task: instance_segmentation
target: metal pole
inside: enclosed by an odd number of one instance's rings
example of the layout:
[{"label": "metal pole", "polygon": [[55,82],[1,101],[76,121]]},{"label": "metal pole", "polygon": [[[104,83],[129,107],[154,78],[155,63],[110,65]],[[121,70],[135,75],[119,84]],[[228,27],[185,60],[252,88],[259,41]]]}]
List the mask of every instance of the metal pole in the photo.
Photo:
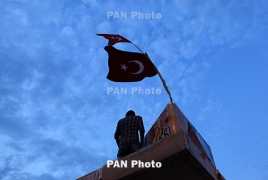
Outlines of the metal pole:
[{"label": "metal pole", "polygon": [[151,61],[157,73],[161,80],[163,85],[169,96],[171,104],[173,103],[173,100],[170,92],[167,86],[165,81],[160,73],[154,64],[149,57],[147,53],[145,53],[137,46],[133,43],[131,41],[131,45],[132,44],[138,49],[140,49],[138,50],[142,52],[142,54],[144,54],[147,58],[147,59]]}]

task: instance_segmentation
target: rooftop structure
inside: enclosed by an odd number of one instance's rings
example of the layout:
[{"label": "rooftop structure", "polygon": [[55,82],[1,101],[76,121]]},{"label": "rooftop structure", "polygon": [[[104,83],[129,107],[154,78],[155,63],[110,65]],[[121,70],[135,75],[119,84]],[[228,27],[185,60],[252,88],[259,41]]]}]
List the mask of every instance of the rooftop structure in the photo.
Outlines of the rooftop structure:
[{"label": "rooftop structure", "polygon": [[80,180],[146,180],[150,179],[159,180],[173,180],[177,179],[186,180],[225,180],[216,167],[210,147],[181,111],[176,104],[168,104],[148,132],[145,137],[143,148],[123,158],[111,161],[99,169],[77,179]]}]

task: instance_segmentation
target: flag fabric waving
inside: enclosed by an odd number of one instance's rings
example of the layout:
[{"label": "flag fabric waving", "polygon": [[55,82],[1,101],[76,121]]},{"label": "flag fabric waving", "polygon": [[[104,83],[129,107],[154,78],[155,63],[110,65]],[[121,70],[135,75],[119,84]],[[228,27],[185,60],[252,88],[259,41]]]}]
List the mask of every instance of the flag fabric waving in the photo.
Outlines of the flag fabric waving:
[{"label": "flag fabric waving", "polygon": [[126,42],[130,43],[132,42],[122,36],[117,34],[118,35],[114,34],[95,34],[98,36],[102,36],[107,39],[109,40],[108,45],[111,46],[119,42]]},{"label": "flag fabric waving", "polygon": [[[160,73],[150,59],[146,53],[144,54],[142,50],[137,46],[127,39],[119,35],[111,34],[95,34],[98,36],[102,36],[109,40],[108,44],[105,48],[109,56],[108,61],[109,71],[107,77],[110,80],[116,82],[135,82],[143,80],[146,77],[150,77],[154,76],[158,74],[162,82],[164,87],[168,94],[170,99],[170,102],[173,103],[173,98],[172,100],[171,94],[167,86],[165,81]],[[113,47],[114,43],[115,44],[119,42],[127,42],[132,44],[143,53],[139,53],[129,52],[118,50]]]},{"label": "flag fabric waving", "polygon": [[108,56],[108,61],[109,71],[107,76],[107,80],[108,79],[115,82],[135,82],[143,80],[146,77],[151,77],[156,75],[157,73],[154,64],[144,55],[146,54],[139,53],[122,51],[117,49],[112,46],[107,46],[104,48],[107,52],[109,57]]}]

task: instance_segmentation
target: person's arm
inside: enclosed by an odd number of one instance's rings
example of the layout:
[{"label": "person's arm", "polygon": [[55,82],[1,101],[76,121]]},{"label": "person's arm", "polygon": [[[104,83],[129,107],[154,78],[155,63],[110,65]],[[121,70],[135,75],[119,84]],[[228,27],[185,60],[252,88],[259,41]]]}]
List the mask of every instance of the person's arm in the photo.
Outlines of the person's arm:
[{"label": "person's arm", "polygon": [[142,147],[144,140],[144,131],[140,131],[140,142],[141,140],[140,144],[141,142],[141,147]]},{"label": "person's arm", "polygon": [[114,137],[119,148],[120,141],[119,134],[120,134],[119,127],[119,123],[118,121],[117,127],[115,132]]},{"label": "person's arm", "polygon": [[144,142],[144,135],[145,131],[143,123],[142,117],[140,117],[139,129],[140,133],[140,145],[141,143],[140,147],[142,147]]},{"label": "person's arm", "polygon": [[119,148],[120,141],[119,138],[116,138],[116,142]]}]

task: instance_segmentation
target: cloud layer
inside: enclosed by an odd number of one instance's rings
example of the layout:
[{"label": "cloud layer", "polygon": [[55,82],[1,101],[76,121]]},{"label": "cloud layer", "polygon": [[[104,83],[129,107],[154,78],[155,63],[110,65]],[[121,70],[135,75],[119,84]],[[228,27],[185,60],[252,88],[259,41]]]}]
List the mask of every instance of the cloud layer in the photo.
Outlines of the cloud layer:
[{"label": "cloud layer", "polygon": [[[122,118],[128,109],[134,109],[138,114],[142,115],[147,131],[169,101],[168,97],[158,77],[148,78],[138,83],[116,83],[108,81],[106,77],[108,71],[107,60],[107,55],[103,48],[107,43],[106,39],[96,36],[95,33],[114,33],[123,35],[137,45],[148,54],[164,77],[176,103],[186,109],[191,106],[198,112],[197,118],[202,121],[214,112],[220,111],[223,103],[206,96],[203,91],[203,84],[206,80],[206,74],[211,68],[212,61],[206,58],[215,56],[219,48],[236,48],[252,43],[262,43],[267,45],[267,40],[261,37],[267,30],[267,1],[247,1],[243,2],[231,1],[210,1],[200,2],[184,0],[176,2],[165,0],[156,3],[152,1],[107,2],[99,0],[63,1],[59,0],[35,1],[14,0],[0,2],[0,83],[0,178],[6,180],[18,178],[22,180],[33,179],[75,179],[105,164],[107,159],[116,159],[117,148],[113,139],[113,135],[117,121]],[[107,88],[125,88],[129,90],[134,87],[145,89],[161,89],[161,94],[157,95],[108,93]],[[114,45],[122,50],[137,51],[135,47],[127,43]],[[150,18],[130,17],[132,12],[151,14]],[[152,12],[161,14],[161,18],[152,19]],[[128,18],[114,15],[122,12],[127,12]],[[192,106],[194,102],[205,102],[201,106]],[[108,17],[108,13],[114,14]]]}]

